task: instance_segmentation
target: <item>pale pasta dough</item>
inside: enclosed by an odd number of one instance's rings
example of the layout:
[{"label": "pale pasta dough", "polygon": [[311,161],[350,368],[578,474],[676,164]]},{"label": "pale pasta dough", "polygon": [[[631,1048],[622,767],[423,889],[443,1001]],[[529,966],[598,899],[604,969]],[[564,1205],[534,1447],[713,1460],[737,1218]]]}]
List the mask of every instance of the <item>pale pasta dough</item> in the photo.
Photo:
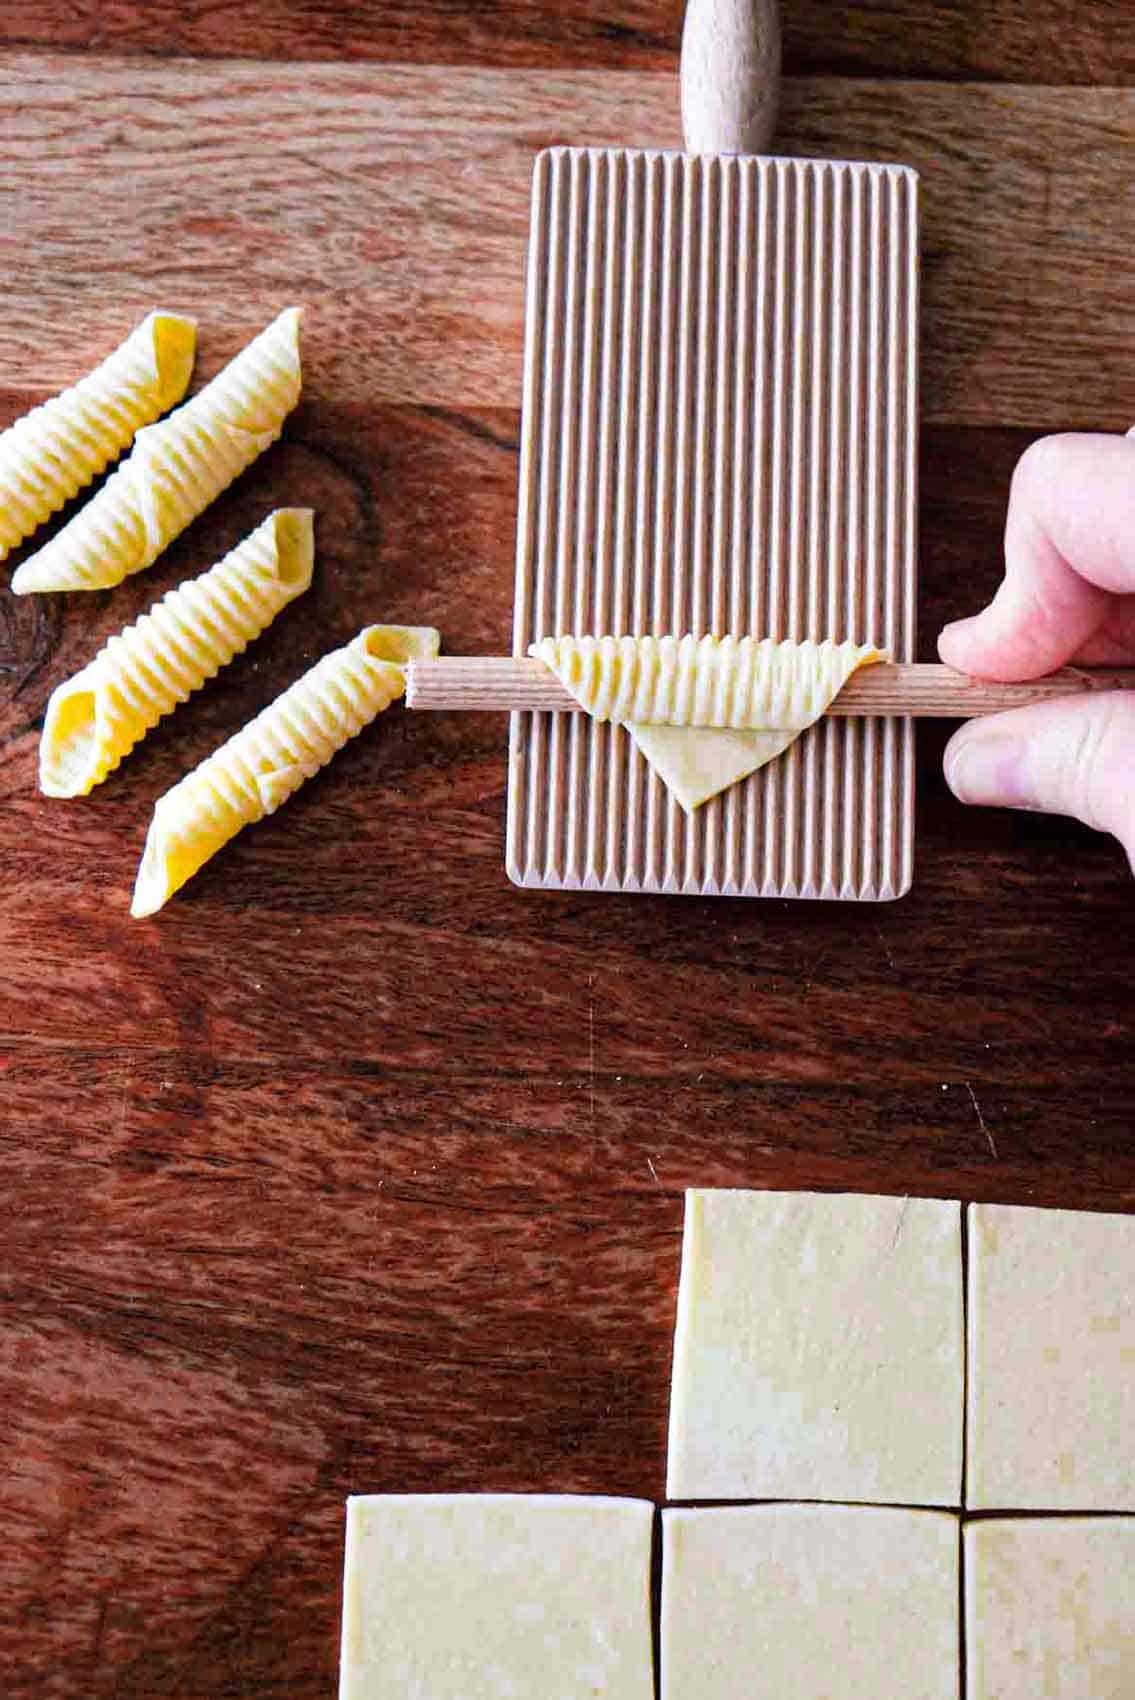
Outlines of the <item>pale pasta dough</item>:
[{"label": "pale pasta dough", "polygon": [[967,1700],[1130,1700],[1135,1693],[1135,1519],[1097,1516],[1006,1520],[994,1518],[967,1524],[964,1535],[965,1564]]},{"label": "pale pasta dough", "polygon": [[664,1511],[661,1640],[661,1700],[957,1700],[959,1680],[958,1518],[940,1511],[789,1505]]},{"label": "pale pasta dough", "polygon": [[780,1498],[947,1506],[960,1504],[963,1398],[961,1207],[954,1201],[809,1193],[695,1190],[688,1192],[674,1348],[667,1487],[670,1499]]},{"label": "pale pasta dough", "polygon": [[357,1497],[348,1501],[339,1700],[592,1700],[651,1700],[653,1693],[649,1590],[653,1507],[642,1501],[569,1496],[443,1495]]},{"label": "pale pasta dough", "polygon": [[136,918],[153,914],[218,850],[246,826],[273,812],[357,733],[405,692],[405,662],[439,653],[439,634],[430,628],[371,625],[342,648],[327,655],[249,723],[157,801],[136,882],[131,912]]},{"label": "pale pasta dough", "polygon": [[777,756],[821,716],[858,667],[884,659],[880,651],[868,645],[686,636],[682,637],[550,637],[530,646],[531,655],[545,662],[593,718],[623,725],[684,809],[690,811]]},{"label": "pale pasta dough", "polygon": [[194,360],[196,335],[194,321],[168,312],[150,313],[106,359],[73,386],[41,404],[0,434],[0,560],[81,490],[130,444],[136,432],[178,402],[187,388]]},{"label": "pale pasta dough", "polygon": [[12,589],[18,593],[96,589],[114,585],[153,564],[163,550],[277,438],[300,393],[299,310],[285,310],[202,390],[165,419],[138,432],[132,452],[102,488],[46,546],[24,562],[13,577]]},{"label": "pale pasta dough", "polygon": [[1135,1216],[987,1205],[974,1205],[969,1212],[969,1372],[967,1502],[974,1509],[1135,1511]]},{"label": "pale pasta dough", "polygon": [[313,566],[313,517],[310,510],[282,509],[274,511],[255,531],[209,571],[171,591],[134,624],[112,638],[84,669],[54,690],[48,704],[40,747],[40,787],[50,797],[87,795],[160,720],[247,647],[287,605],[310,586]]}]

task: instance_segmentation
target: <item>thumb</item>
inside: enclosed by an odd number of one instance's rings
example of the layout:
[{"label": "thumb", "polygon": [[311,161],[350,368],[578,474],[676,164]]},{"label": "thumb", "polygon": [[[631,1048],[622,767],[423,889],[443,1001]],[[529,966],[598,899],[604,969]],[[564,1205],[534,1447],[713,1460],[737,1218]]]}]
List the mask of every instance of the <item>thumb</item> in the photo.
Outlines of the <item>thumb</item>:
[{"label": "thumb", "polygon": [[1099,830],[1115,834],[1135,868],[1135,692],[1115,692],[1036,704],[970,722],[956,733],[947,747],[944,762],[946,779],[958,799],[967,803],[1025,808],[1070,815]]}]

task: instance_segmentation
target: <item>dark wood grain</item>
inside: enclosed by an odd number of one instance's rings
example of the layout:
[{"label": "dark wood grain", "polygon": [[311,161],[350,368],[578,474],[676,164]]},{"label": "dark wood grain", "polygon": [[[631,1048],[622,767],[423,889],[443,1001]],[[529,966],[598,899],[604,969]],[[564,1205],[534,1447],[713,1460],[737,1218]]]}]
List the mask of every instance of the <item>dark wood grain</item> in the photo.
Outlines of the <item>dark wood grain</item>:
[{"label": "dark wood grain", "polygon": [[[581,0],[536,7],[521,0],[373,0],[347,6],[328,0],[146,0],[2,0],[0,22],[12,45],[141,55],[336,60],[620,69],[671,68],[680,41],[681,7],[670,0],[631,0],[600,6]],[[875,4],[833,5],[830,0],[787,0],[783,7],[784,62],[787,73],[1051,84],[1129,84],[1135,80],[1135,48],[1123,0],[944,0],[933,7],[922,0],[879,0]]]},{"label": "dark wood grain", "polygon": [[[209,373],[287,298],[306,303],[305,392],[311,401],[423,403],[447,409],[519,405],[525,261],[533,150],[555,142],[676,146],[679,140],[676,79],[659,75],[366,66],[223,65],[12,55],[0,93],[0,122],[14,138],[6,165],[5,313],[0,318],[0,369],[7,387],[38,391],[62,384],[160,297],[202,318],[202,372]],[[935,423],[1126,429],[1132,420],[1131,386],[1121,350],[1135,314],[1135,275],[1129,263],[1135,192],[1128,161],[1135,124],[1135,92],[807,79],[785,85],[778,145],[792,154],[905,161],[924,174],[924,418]],[[74,337],[44,337],[44,320],[74,326]],[[99,160],[97,219],[91,219],[91,160]],[[106,231],[129,232],[108,258]]]},{"label": "dark wood grain", "polygon": [[[1,1484],[0,1687],[7,1700],[315,1700],[334,1691],[343,1495],[352,1490],[492,1488],[661,1494],[682,1190],[689,1183],[871,1189],[1133,1210],[1131,879],[1115,846],[1062,821],[960,809],[940,779],[943,728],[920,733],[918,867],[911,897],[887,908],[522,895],[502,867],[505,726],[487,717],[387,715],[271,821],[243,835],[151,924],[128,920],[127,898],[153,798],[330,646],[377,616],[437,623],[453,650],[500,651],[510,631],[525,188],[532,148],[588,114],[648,142],[676,135],[670,77],[613,77],[616,66],[672,71],[674,14],[602,15],[579,0],[575,9],[312,7],[0,7],[9,34],[52,50],[7,61],[6,313],[0,324],[0,424],[73,374],[160,292],[201,315],[203,376],[283,300],[308,299],[305,400],[278,444],[142,578],[92,598],[0,599],[0,1174],[0,1402],[7,1452]],[[997,582],[1007,482],[1030,436],[1052,423],[1128,424],[1132,401],[1121,345],[1131,306],[1130,112],[1113,6],[974,5],[789,9],[789,55],[798,70],[859,72],[789,85],[785,126],[794,146],[916,156],[927,181],[927,429],[923,432],[921,654],[945,619],[976,607]],[[50,803],[35,792],[37,730],[49,690],[162,590],[210,562],[281,500],[317,508],[316,586],[87,801]],[[445,61],[460,71],[187,65],[187,54]],[[950,89],[888,77],[982,75],[1111,87]],[[591,66],[584,77],[516,76],[523,67]]]}]

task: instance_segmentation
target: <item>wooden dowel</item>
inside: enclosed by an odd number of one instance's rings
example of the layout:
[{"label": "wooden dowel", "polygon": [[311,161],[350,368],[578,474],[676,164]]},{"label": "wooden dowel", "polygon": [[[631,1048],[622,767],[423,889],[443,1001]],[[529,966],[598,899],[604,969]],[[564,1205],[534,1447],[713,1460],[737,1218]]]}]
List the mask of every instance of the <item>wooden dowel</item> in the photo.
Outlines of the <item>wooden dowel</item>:
[{"label": "wooden dowel", "polygon": [[[1035,702],[1088,692],[1135,688],[1135,670],[1068,668],[1036,681],[1004,684],[975,679],[938,664],[903,665],[880,663],[857,671],[833,702],[828,712],[846,716],[905,716],[947,718],[972,718]],[[579,705],[544,662],[530,658],[494,657],[442,657],[411,662],[407,669],[407,706],[414,709],[501,712],[516,710],[578,711]]]}]

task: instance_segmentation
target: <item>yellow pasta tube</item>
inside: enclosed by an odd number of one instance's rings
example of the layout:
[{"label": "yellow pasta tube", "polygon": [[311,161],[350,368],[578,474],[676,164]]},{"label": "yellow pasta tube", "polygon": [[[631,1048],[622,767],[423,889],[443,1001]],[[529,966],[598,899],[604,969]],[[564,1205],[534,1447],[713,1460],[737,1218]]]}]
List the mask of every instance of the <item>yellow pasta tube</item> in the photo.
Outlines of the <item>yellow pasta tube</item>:
[{"label": "yellow pasta tube", "polygon": [[314,559],[312,510],[280,509],[269,515],[255,531],[209,571],[173,589],[134,624],[114,636],[81,672],[56,688],[49,701],[40,745],[40,788],[47,796],[72,797],[89,794],[158,722],[247,647],[289,603],[310,586]]},{"label": "yellow pasta tube", "polygon": [[102,589],[150,566],[175,537],[280,435],[285,418],[300,397],[299,309],[287,309],[202,390],[165,419],[138,432],[131,455],[84,508],[45,547],[25,561],[13,576],[11,588],[17,593]]},{"label": "yellow pasta tube", "polygon": [[159,800],[155,807],[135,885],[131,913],[138,918],[154,914],[205,862],[244,827],[272,813],[351,738],[405,692],[405,662],[439,653],[439,633],[431,628],[374,625],[363,629],[348,645],[329,654]]},{"label": "yellow pasta tube", "polygon": [[132,441],[136,432],[178,402],[187,388],[194,360],[196,332],[193,320],[156,311],[147,316],[114,352],[74,385],[35,408],[0,434],[0,560],[108,466]]},{"label": "yellow pasta tube", "polygon": [[850,677],[862,665],[881,660],[883,654],[872,646],[826,640],[819,643],[724,637],[575,637],[547,638],[531,646],[530,654],[544,661],[593,718],[622,723],[800,732],[813,724]]}]

